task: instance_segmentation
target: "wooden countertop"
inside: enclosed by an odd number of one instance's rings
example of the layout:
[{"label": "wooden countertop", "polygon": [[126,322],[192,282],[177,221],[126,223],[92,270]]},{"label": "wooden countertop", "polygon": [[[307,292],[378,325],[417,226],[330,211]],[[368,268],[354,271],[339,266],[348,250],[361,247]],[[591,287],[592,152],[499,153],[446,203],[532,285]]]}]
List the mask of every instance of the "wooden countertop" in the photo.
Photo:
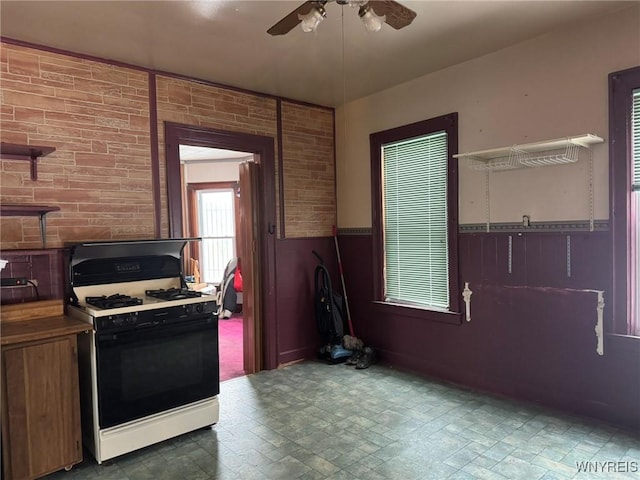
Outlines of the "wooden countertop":
[{"label": "wooden countertop", "polygon": [[47,317],[31,320],[7,323],[3,322],[1,326],[0,339],[0,344],[3,346],[30,341],[46,339],[78,333],[91,330],[92,328],[90,324],[63,315],[55,317]]},{"label": "wooden countertop", "polygon": [[20,343],[74,334],[91,330],[92,325],[64,315],[63,311],[64,307],[61,300],[48,301],[34,302],[2,306],[0,312],[0,345],[5,346]]}]

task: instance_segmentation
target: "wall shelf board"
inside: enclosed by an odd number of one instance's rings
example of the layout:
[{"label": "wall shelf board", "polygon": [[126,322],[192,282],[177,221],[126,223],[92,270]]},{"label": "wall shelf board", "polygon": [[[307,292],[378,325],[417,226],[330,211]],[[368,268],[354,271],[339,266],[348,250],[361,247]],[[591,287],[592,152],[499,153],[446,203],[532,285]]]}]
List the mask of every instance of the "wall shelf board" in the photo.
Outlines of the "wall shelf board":
[{"label": "wall shelf board", "polygon": [[457,159],[465,159],[469,161],[468,167],[473,170],[485,172],[485,192],[486,232],[490,231],[491,224],[490,217],[490,173],[513,169],[550,166],[574,163],[579,160],[581,150],[589,150],[589,215],[590,231],[594,231],[593,194],[593,154],[589,147],[593,145],[603,143],[604,139],[596,135],[590,134],[582,135],[537,142],[466,153],[460,153],[452,156]]},{"label": "wall shelf board", "polygon": [[581,147],[588,148],[594,144],[603,143],[605,140],[598,136],[590,134],[580,135],[581,136],[570,137],[532,143],[515,145],[511,146],[459,154],[453,155],[454,158],[471,158],[483,160],[490,160],[498,158],[507,157],[514,151],[529,153],[537,153],[546,151],[559,150],[571,145],[576,145]]},{"label": "wall shelf board", "polygon": [[50,206],[15,204],[2,204],[0,207],[0,216],[39,216],[41,239],[43,248],[46,248],[46,214],[55,211],[59,211],[61,207],[55,206]]},{"label": "wall shelf board", "polygon": [[15,144],[0,142],[0,154],[4,159],[17,160],[26,160],[30,161],[30,172],[32,180],[37,180],[37,159],[45,156],[55,151],[56,147],[42,146],[35,146]]}]

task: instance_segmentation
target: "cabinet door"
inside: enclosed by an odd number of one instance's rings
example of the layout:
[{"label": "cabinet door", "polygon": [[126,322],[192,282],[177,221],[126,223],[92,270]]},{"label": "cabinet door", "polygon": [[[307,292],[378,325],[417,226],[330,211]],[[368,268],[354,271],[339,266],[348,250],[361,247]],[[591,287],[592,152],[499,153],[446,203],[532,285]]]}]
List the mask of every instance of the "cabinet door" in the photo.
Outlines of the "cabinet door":
[{"label": "cabinet door", "polygon": [[5,451],[9,477],[15,479],[35,478],[82,461],[76,339],[75,335],[3,350],[3,358],[5,377],[6,424],[9,447]]}]

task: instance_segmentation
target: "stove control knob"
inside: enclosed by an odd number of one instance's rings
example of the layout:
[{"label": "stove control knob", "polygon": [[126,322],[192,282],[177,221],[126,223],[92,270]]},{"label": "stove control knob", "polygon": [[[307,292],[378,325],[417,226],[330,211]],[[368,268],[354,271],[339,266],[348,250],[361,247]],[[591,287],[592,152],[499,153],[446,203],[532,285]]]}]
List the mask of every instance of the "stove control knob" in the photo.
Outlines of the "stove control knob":
[{"label": "stove control knob", "polygon": [[120,326],[124,324],[125,320],[123,317],[124,316],[119,316],[117,315],[112,318],[112,322],[114,326]]},{"label": "stove control knob", "polygon": [[193,312],[193,306],[191,305],[185,305],[184,309],[186,314],[189,315],[191,315]]},{"label": "stove control knob", "polygon": [[203,313],[204,309],[204,308],[202,304],[197,304],[196,307],[196,311],[199,313]]}]

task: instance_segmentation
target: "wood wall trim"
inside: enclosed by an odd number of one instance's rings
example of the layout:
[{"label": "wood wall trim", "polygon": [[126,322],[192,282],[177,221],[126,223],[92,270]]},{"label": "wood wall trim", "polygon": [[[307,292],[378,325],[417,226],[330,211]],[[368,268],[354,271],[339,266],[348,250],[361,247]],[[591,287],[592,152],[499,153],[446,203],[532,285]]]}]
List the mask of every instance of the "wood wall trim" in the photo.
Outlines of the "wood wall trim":
[{"label": "wood wall trim", "polygon": [[158,128],[157,102],[156,85],[156,77],[153,73],[149,73],[149,110],[150,132],[151,161],[154,215],[154,230],[156,239],[161,237],[161,208],[160,179],[159,141]]},{"label": "wood wall trim", "polygon": [[283,239],[286,237],[285,222],[284,185],[283,139],[282,130],[282,104],[281,100],[277,100],[276,104],[277,140],[277,150],[278,164],[277,168],[278,174],[278,186],[279,184],[278,200],[280,221],[279,224],[279,238]]}]

